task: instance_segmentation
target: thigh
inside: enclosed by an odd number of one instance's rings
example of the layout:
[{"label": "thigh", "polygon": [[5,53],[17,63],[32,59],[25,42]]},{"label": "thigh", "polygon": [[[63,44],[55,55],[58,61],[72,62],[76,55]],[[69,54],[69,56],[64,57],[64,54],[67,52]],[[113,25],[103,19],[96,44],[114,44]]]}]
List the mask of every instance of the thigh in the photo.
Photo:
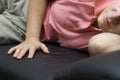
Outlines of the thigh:
[{"label": "thigh", "polygon": [[0,15],[0,44],[6,44],[11,43],[22,42],[24,39],[24,33],[21,32],[19,28],[10,21],[7,19],[2,15]]}]

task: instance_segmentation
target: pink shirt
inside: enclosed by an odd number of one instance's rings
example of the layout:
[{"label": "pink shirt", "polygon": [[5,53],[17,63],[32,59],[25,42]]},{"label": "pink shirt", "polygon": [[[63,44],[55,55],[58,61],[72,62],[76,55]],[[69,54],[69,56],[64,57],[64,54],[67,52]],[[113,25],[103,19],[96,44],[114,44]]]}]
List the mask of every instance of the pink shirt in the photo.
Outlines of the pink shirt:
[{"label": "pink shirt", "polygon": [[50,3],[47,11],[46,14],[44,22],[44,31],[42,33],[41,41],[45,41],[54,42],[60,43],[60,45],[66,47],[75,49],[79,49],[80,50],[88,47],[88,43],[90,38],[95,35],[102,32],[102,30],[97,28],[96,27],[91,25],[96,19],[100,13],[107,5],[111,4],[114,0],[57,0]]}]

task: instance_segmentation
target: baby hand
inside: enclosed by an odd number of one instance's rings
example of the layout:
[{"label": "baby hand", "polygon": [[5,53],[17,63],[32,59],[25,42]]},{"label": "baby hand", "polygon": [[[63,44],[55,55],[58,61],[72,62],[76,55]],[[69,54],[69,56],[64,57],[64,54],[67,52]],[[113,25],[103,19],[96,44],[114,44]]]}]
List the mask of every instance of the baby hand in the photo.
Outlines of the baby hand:
[{"label": "baby hand", "polygon": [[32,37],[31,38],[27,38],[25,41],[20,44],[16,46],[11,48],[10,50],[9,48],[8,54],[13,54],[13,57],[17,59],[22,59],[24,55],[28,52],[28,59],[29,59],[33,58],[34,54],[35,54],[36,50],[42,50],[45,54],[49,54],[50,52],[45,44],[44,44],[37,39]]}]

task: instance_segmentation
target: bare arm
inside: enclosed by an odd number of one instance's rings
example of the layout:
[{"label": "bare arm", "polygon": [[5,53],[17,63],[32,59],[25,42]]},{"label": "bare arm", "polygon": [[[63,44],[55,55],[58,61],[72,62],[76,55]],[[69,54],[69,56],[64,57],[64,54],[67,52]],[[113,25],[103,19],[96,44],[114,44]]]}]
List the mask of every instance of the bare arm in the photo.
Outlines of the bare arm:
[{"label": "bare arm", "polygon": [[21,59],[27,52],[28,51],[29,51],[28,56],[28,58],[33,58],[33,57],[35,53],[35,51],[40,49],[41,50],[45,53],[48,54],[49,52],[48,48],[41,42],[39,41],[40,37],[42,24],[46,8],[47,4],[47,0],[29,0],[28,14],[27,21],[26,37],[25,41],[20,44],[16,46],[11,48],[8,52],[8,54],[12,54],[14,51],[14,53],[13,57],[17,59]]},{"label": "bare arm", "polygon": [[37,38],[38,40],[40,36],[42,22],[45,11],[46,10],[47,0],[31,0],[29,1],[28,14],[27,25],[27,29],[26,38],[33,37]]}]

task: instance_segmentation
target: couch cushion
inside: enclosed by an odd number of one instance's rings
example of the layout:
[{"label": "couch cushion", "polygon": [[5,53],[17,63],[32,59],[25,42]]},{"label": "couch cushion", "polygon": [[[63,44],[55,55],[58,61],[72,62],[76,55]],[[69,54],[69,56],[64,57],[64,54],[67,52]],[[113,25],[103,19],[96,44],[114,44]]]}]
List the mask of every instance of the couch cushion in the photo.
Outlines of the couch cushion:
[{"label": "couch cushion", "polygon": [[64,69],[56,74],[54,80],[120,80],[120,51],[116,51],[108,54],[102,55],[101,55],[93,57],[88,58],[84,60],[82,60],[70,65],[69,67],[66,67],[66,69]]},{"label": "couch cushion", "polygon": [[52,54],[48,55],[43,54],[43,52],[39,51],[37,51],[35,56],[34,59],[30,60],[28,60],[26,56],[21,60],[17,60],[12,58],[12,55],[7,55],[7,51],[13,46],[15,45],[1,45],[0,48],[0,79],[3,80],[53,80],[53,76],[54,76],[56,72],[58,72],[64,68],[65,67],[69,66],[71,64],[80,60],[88,57],[89,56],[88,53],[85,53],[80,51],[64,48],[61,47],[56,44],[54,44],[46,43],[46,44],[50,50]]}]

